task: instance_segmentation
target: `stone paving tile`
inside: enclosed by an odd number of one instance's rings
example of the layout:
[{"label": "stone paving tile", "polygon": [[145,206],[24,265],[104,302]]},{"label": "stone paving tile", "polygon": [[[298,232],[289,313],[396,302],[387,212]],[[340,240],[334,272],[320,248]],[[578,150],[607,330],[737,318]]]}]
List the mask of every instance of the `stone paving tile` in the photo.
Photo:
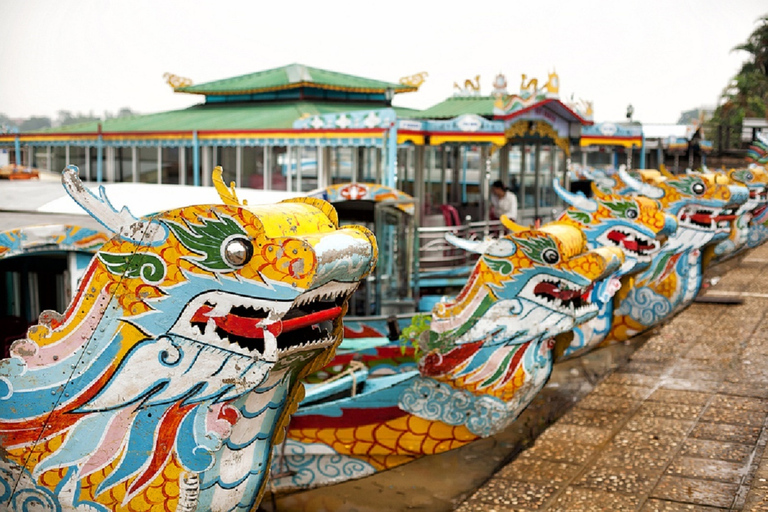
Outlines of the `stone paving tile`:
[{"label": "stone paving tile", "polygon": [[602,383],[610,384],[632,386],[643,386],[649,388],[655,387],[659,382],[659,378],[655,376],[651,376],[642,374],[624,373],[614,372],[605,379]]},{"label": "stone paving tile", "polygon": [[669,369],[667,364],[652,363],[639,361],[631,361],[617,370],[617,373],[624,373],[641,374],[651,376],[659,376],[665,373]]},{"label": "stone paving tile", "polygon": [[622,430],[605,446],[609,449],[615,448],[631,449],[637,451],[653,452],[675,450],[680,447],[683,441],[683,434],[675,434],[653,433],[639,431],[630,431]]},{"label": "stone paving tile", "polygon": [[745,463],[754,449],[753,446],[736,443],[717,441],[698,439],[687,439],[683,444],[681,451],[681,455],[692,457],[707,459],[715,459],[725,461],[730,461],[740,463]]},{"label": "stone paving tile", "polygon": [[640,386],[632,386],[613,384],[603,382],[596,387],[591,393],[602,396],[618,397],[623,399],[638,400],[644,399],[651,394],[652,388]]},{"label": "stone paving tile", "polygon": [[745,410],[741,410],[719,407],[708,407],[701,417],[701,421],[719,423],[735,424],[753,426],[761,426],[765,423],[766,413],[757,411]]},{"label": "stone paving tile", "polygon": [[610,434],[610,430],[588,426],[571,425],[558,422],[549,427],[539,436],[538,440],[566,443],[580,443],[588,445],[596,445],[604,443],[608,438]]},{"label": "stone paving tile", "polygon": [[705,480],[713,480],[730,483],[739,484],[746,472],[746,466],[741,463],[732,462],[717,460],[712,460],[682,456],[674,458],[666,473],[672,475]]},{"label": "stone paving tile", "polygon": [[719,384],[719,392],[729,395],[736,395],[748,397],[763,398],[768,398],[768,386],[765,387],[752,385],[748,383],[739,383],[723,382]]},{"label": "stone paving tile", "polygon": [[768,399],[764,399],[747,397],[722,395],[722,394],[714,397],[709,407],[722,407],[735,409],[750,410],[764,412],[768,412]]},{"label": "stone paving tile", "polygon": [[681,436],[690,430],[694,423],[694,420],[682,420],[636,415],[625,425],[624,430],[631,431],[639,431],[657,435],[661,434],[670,435]]},{"label": "stone paving tile", "polygon": [[700,392],[664,389],[656,389],[647,399],[651,401],[657,401],[667,403],[671,403],[695,405],[704,405],[709,401],[713,394]]},{"label": "stone paving tile", "polygon": [[663,476],[652,493],[651,497],[686,503],[716,507],[726,508],[730,506],[740,486],[733,484],[669,476]]},{"label": "stone paving tile", "polygon": [[684,390],[711,393],[718,392],[722,390],[721,382],[709,380],[692,380],[667,376],[662,378],[660,386],[663,389]]},{"label": "stone paving tile", "polygon": [[672,404],[657,402],[644,402],[639,409],[638,414],[645,416],[674,418],[675,419],[692,420],[696,418],[705,407],[701,405]]},{"label": "stone paving tile", "polygon": [[626,418],[628,413],[618,413],[599,410],[582,409],[578,407],[574,407],[557,422],[575,425],[588,426],[607,429],[611,429]]},{"label": "stone paving tile", "polygon": [[744,505],[742,510],[749,512],[764,512],[768,511],[768,494],[762,494],[750,492],[747,497]]},{"label": "stone paving tile", "polygon": [[577,474],[581,466],[574,464],[555,462],[532,458],[518,458],[498,472],[496,476],[507,479],[528,482],[541,482],[546,483],[561,484],[567,481]]},{"label": "stone paving tile", "polygon": [[639,405],[640,401],[627,400],[615,397],[599,395],[590,393],[576,404],[575,409],[585,409],[621,413],[625,413],[635,408]]},{"label": "stone paving tile", "polygon": [[582,464],[595,452],[595,446],[567,442],[541,440],[537,439],[533,447],[526,450],[519,455],[519,458],[534,458],[556,462],[563,462],[573,464]]},{"label": "stone paving tile", "polygon": [[762,428],[754,426],[735,425],[716,423],[698,422],[690,432],[689,437],[693,438],[746,444],[751,445],[756,444]]},{"label": "stone paving tile", "polygon": [[659,476],[657,471],[651,469],[641,468],[635,468],[629,469],[621,467],[616,467],[597,465],[573,482],[574,486],[598,489],[610,492],[618,492],[635,496],[642,494],[647,494],[654,486]]},{"label": "stone paving tile", "polygon": [[656,499],[651,499],[646,501],[640,510],[640,512],[709,512],[722,511],[722,508],[711,507],[696,505],[688,503],[681,503],[672,501],[668,501]]},{"label": "stone paving tile", "polygon": [[670,376],[679,379],[683,379],[692,381],[703,380],[705,381],[722,382],[725,376],[725,372],[713,370],[699,370],[680,367],[671,369]]},{"label": "stone paving tile", "polygon": [[613,445],[605,448],[594,462],[593,465],[602,465],[615,467],[619,467],[629,470],[645,468],[662,470],[673,458],[674,452],[666,449],[662,450],[647,450],[637,449],[633,447],[628,448]]},{"label": "stone paving tile", "polygon": [[468,505],[476,504],[483,505],[485,509],[469,508],[460,510],[488,510],[492,507],[503,507],[497,510],[508,510],[515,507],[534,509],[538,508],[542,505],[560,488],[554,485],[544,485],[528,482],[513,481],[497,478],[492,478],[473,495],[468,501]]},{"label": "stone paving tile", "polygon": [[639,498],[622,494],[608,492],[600,490],[586,488],[568,487],[558,498],[552,506],[547,509],[553,512],[571,512],[575,511],[586,512],[598,512],[613,511],[617,512],[634,511],[639,504]]}]

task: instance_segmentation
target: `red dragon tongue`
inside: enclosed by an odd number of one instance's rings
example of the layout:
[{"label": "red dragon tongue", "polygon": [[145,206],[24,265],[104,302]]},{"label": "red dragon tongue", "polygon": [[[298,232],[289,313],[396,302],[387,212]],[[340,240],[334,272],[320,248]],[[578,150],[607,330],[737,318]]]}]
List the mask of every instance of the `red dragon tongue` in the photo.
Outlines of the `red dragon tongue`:
[{"label": "red dragon tongue", "polygon": [[631,251],[637,252],[639,249],[639,245],[638,241],[634,239],[630,239],[626,234],[616,231],[612,231],[608,233],[607,238],[615,243],[620,245]]},{"label": "red dragon tongue", "polygon": [[561,290],[554,284],[546,282],[541,282],[534,287],[534,294],[544,294],[556,297],[563,301],[569,300],[582,295],[583,290]]},{"label": "red dragon tongue", "polygon": [[735,220],[737,216],[734,214],[730,214],[732,215],[718,215],[714,217],[714,218],[716,222],[725,221],[731,221]]},{"label": "red dragon tongue", "polygon": [[709,214],[696,213],[694,214],[686,216],[691,220],[700,224],[706,224],[711,223],[713,217]]},{"label": "red dragon tongue", "polygon": [[[196,311],[191,321],[195,323],[207,323],[210,319],[214,319],[215,325],[230,334],[246,338],[264,338],[264,328],[257,325],[264,319],[256,318],[242,317],[231,313],[222,317],[209,317],[213,307],[204,305]],[[333,320],[339,317],[342,311],[341,307],[335,307],[268,325],[267,328],[273,335],[277,336],[282,333],[310,326],[324,321]]]}]

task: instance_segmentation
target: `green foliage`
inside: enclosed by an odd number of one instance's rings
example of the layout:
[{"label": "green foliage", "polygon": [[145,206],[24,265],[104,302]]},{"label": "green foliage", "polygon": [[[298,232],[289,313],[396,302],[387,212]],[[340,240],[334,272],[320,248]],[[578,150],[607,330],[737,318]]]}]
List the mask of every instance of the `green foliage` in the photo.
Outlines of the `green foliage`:
[{"label": "green foliage", "polygon": [[747,53],[748,57],[737,74],[733,77],[721,95],[722,102],[715,112],[713,118],[713,123],[719,125],[733,125],[740,124],[744,117],[764,117],[768,116],[767,104],[768,106],[768,14],[757,19],[758,25],[745,42],[735,47],[732,51],[742,51]]},{"label": "green foliage", "polygon": [[418,314],[413,317],[411,324],[403,329],[399,338],[404,352],[407,347],[413,347],[416,356],[421,352],[421,347],[419,342],[422,335],[425,331],[428,332],[431,324],[431,315],[427,313],[423,314]]}]

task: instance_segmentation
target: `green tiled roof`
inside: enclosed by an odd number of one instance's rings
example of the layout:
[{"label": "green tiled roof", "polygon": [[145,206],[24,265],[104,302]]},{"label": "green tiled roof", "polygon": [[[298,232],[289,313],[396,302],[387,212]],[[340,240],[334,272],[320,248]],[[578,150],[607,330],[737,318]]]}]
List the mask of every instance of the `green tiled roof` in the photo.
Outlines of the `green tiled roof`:
[{"label": "green tiled roof", "polygon": [[[368,103],[293,101],[289,102],[227,104],[215,105],[199,105],[179,110],[139,116],[109,119],[101,122],[103,132],[141,132],[164,131],[218,130],[263,129],[291,129],[294,121],[305,115],[320,115],[329,113],[377,109],[376,105]],[[99,129],[97,121],[36,131],[35,133],[82,133],[95,132]],[[412,116],[419,111],[405,108],[393,107],[399,116]]]},{"label": "green tiled roof", "polygon": [[493,117],[494,113],[493,110],[495,99],[493,96],[471,96],[467,97],[451,97],[418,113],[411,117],[422,119],[450,119],[465,114],[474,114],[486,117]]},{"label": "green tiled roof", "polygon": [[211,95],[231,95],[262,92],[289,89],[307,86],[325,89],[360,92],[373,92],[384,93],[391,88],[395,93],[415,91],[416,87],[365,78],[296,64],[286,66],[230,78],[174,89],[178,92]]}]

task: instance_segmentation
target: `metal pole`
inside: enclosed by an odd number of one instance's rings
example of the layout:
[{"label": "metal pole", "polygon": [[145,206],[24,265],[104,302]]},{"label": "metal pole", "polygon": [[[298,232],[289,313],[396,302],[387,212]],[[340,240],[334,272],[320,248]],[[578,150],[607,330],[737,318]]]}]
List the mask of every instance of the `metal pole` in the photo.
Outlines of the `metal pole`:
[{"label": "metal pole", "polygon": [[158,145],[157,152],[157,184],[162,184],[162,146]]},{"label": "metal pole", "polygon": [[386,180],[384,184],[394,188],[396,185],[397,161],[397,127],[396,122],[393,121],[389,129],[388,138],[388,152],[387,163],[388,169],[385,176]]},{"label": "metal pole", "polygon": [[103,146],[102,127],[100,123],[98,125],[97,150],[97,183],[101,183],[103,179]]},{"label": "metal pole", "polygon": [[236,159],[235,168],[235,180],[236,184],[242,187],[242,146],[239,145],[235,147],[235,155]]},{"label": "metal pole", "polygon": [[200,173],[201,175],[200,166],[200,148],[197,130],[193,130],[193,145],[192,150],[193,164],[193,186],[200,186]]}]

